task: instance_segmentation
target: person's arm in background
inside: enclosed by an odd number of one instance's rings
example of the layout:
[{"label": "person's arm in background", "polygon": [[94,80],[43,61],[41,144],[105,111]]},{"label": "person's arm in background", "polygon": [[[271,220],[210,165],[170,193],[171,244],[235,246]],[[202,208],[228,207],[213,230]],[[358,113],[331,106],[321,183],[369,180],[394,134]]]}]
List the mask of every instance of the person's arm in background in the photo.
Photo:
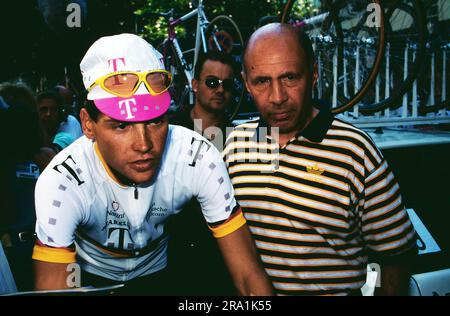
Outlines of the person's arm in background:
[{"label": "person's arm in background", "polygon": [[239,294],[248,296],[251,295],[261,296],[268,295],[274,295],[272,286],[261,263],[254,244],[246,224],[226,236],[217,238],[218,244],[225,261]]},{"label": "person's arm in background", "polygon": [[410,272],[410,268],[406,265],[399,264],[395,265],[391,264],[392,265],[380,265],[381,275],[381,286],[376,288],[375,289],[375,296],[406,296],[408,292],[408,284],[411,273]]},{"label": "person's arm in background", "polygon": [[56,155],[58,153],[63,149],[70,145],[74,140],[74,139],[70,134],[62,132],[58,132],[55,136],[52,142],[51,147],[42,147],[34,154],[33,159],[38,166],[41,172],[45,169],[45,168]]},{"label": "person's arm in background", "polygon": [[417,257],[417,247],[414,247],[406,252],[388,259],[384,258],[379,260],[374,259],[374,262],[379,261],[380,271],[381,272],[380,287],[375,288],[375,296],[404,296],[408,295],[409,282],[412,268],[411,269],[412,263]]},{"label": "person's arm in background", "polygon": [[47,147],[41,147],[33,156],[33,160],[38,166],[41,173],[43,172],[43,171],[57,153],[53,148]]}]

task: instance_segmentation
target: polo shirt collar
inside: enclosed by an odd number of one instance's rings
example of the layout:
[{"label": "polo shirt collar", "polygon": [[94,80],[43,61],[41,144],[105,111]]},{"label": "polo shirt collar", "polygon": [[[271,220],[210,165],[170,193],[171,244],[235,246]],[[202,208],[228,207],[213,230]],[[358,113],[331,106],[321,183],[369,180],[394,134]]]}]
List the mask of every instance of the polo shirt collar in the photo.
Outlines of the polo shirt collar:
[{"label": "polo shirt collar", "polygon": [[[313,120],[301,131],[296,135],[297,139],[302,136],[309,140],[313,142],[321,142],[325,138],[326,134],[332,123],[334,119],[334,117],[330,109],[323,106],[314,104],[315,107],[319,109],[319,112]],[[260,116],[258,127],[269,127],[268,123],[264,120],[262,116]]]}]

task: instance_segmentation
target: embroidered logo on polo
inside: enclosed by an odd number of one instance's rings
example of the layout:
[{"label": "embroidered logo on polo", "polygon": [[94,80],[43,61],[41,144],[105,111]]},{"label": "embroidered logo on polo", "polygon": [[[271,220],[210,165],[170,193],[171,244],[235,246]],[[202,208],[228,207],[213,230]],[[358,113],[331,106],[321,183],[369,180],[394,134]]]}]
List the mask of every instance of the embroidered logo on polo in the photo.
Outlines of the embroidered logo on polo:
[{"label": "embroidered logo on polo", "polygon": [[313,166],[307,166],[306,168],[307,172],[312,174],[319,175],[323,174],[325,170],[325,169],[319,167],[318,164],[314,164]]}]

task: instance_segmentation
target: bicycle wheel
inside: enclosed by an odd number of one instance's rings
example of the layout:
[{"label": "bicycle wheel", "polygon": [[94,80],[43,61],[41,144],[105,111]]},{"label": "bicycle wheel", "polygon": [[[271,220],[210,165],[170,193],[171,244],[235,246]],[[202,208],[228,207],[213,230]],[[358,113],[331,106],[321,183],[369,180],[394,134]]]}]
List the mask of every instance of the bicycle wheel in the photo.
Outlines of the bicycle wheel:
[{"label": "bicycle wheel", "polygon": [[[163,58],[165,69],[171,72],[173,77],[173,81],[169,90],[172,99],[171,104],[169,111],[171,112],[182,111],[190,102],[190,98],[191,90],[190,85],[186,76],[184,72],[182,64],[177,56],[176,51],[173,45],[170,41],[166,40],[158,46],[157,49],[163,56]],[[188,65],[185,67],[189,67]]]},{"label": "bicycle wheel", "polygon": [[[213,50],[223,51],[232,55],[237,65],[241,65],[241,58],[244,46],[242,35],[238,27],[234,21],[227,16],[216,16],[209,24],[205,32],[205,39],[208,47],[207,48],[208,51]],[[245,90],[244,85],[239,74],[235,74],[235,91],[233,99],[234,101],[227,111],[231,120],[234,118],[239,111],[240,105],[242,101]]]},{"label": "bicycle wheel", "polygon": [[305,30],[313,42],[319,73],[318,81],[314,91],[314,97],[325,100],[331,104],[333,113],[339,113],[351,108],[361,100],[376,77],[382,58],[384,46],[384,13],[381,9],[380,0],[325,0],[319,1],[307,0],[303,1],[289,0],[284,7],[281,22],[290,23]]},{"label": "bicycle wheel", "polygon": [[426,20],[423,8],[419,0],[398,0],[394,1],[383,1],[382,4],[385,14],[386,38],[386,53],[382,60],[382,62],[376,82],[361,101],[360,110],[363,114],[370,114],[388,108],[395,109],[402,105],[401,99],[410,89],[419,72],[424,60],[426,37]]}]

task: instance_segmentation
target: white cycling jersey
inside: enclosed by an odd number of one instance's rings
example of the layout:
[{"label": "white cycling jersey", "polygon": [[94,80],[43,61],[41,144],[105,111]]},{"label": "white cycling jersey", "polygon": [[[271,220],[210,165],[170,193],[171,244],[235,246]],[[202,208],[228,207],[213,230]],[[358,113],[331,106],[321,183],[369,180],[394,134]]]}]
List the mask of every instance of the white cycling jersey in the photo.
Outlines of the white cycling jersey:
[{"label": "white cycling jersey", "polygon": [[158,271],[166,267],[167,261],[166,251],[168,239],[165,230],[165,223],[170,216],[181,211],[183,205],[193,197],[197,198],[201,205],[204,217],[216,237],[224,236],[234,231],[243,225],[245,221],[234,198],[234,191],[221,155],[213,145],[199,134],[180,126],[170,125],[160,167],[152,182],[144,185],[126,186],[117,182],[97,149],[96,143],[83,136],[58,154],[40,176],[36,186],[35,197],[37,218],[36,231],[40,246],[36,246],[33,255],[33,259],[51,262],[61,262],[43,249],[66,248],[75,244],[77,260],[83,270],[100,276],[119,281],[124,281]]}]

